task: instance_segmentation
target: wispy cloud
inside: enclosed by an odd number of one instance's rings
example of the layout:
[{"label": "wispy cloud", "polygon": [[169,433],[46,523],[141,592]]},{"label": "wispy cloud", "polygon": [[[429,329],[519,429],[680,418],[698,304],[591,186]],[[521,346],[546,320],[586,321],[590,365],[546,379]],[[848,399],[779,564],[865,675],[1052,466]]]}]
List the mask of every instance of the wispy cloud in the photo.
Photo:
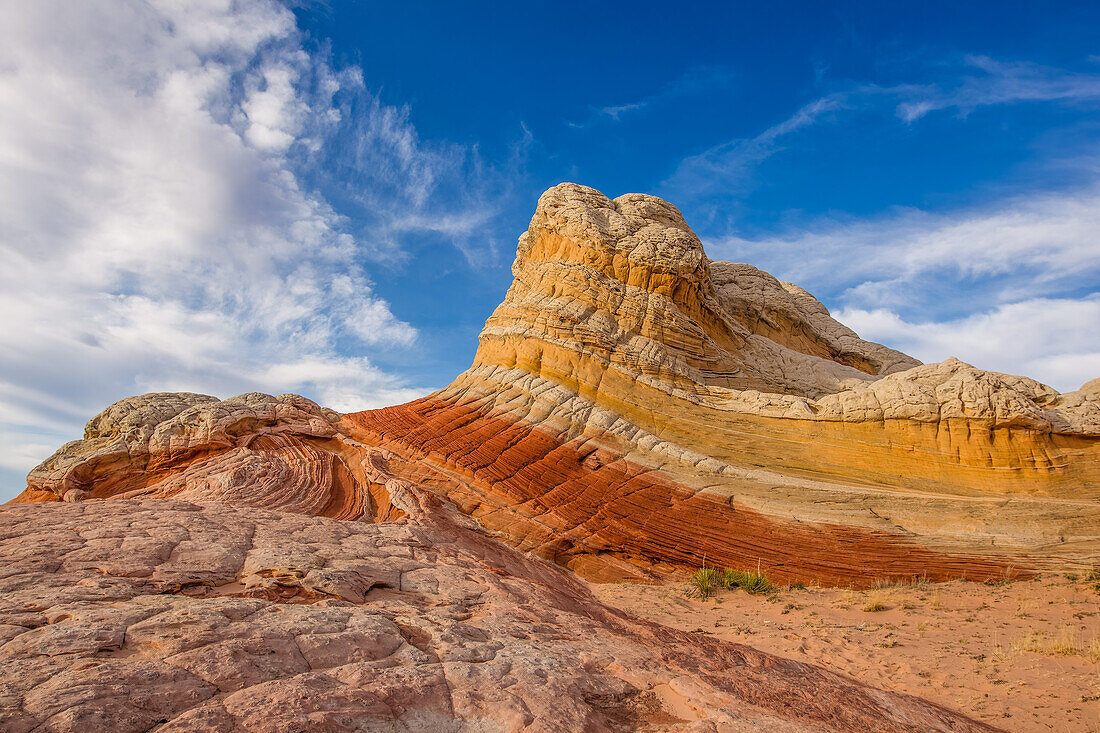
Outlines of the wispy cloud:
[{"label": "wispy cloud", "polygon": [[1074,192],[1024,194],[1001,200],[985,206],[938,213],[903,207],[872,218],[818,217],[773,235],[754,239],[736,236],[715,239],[714,247],[719,254],[766,262],[783,270],[784,276],[817,285],[863,288],[874,282],[910,282],[920,278],[947,275],[958,278],[1025,277],[1031,290],[1072,289],[1100,281],[1100,183]]},{"label": "wispy cloud", "polygon": [[770,236],[754,239],[732,236],[708,242],[708,250],[716,258],[750,262],[797,283],[841,306],[838,317],[866,337],[882,341],[930,361],[953,355],[997,371],[1019,370],[1064,390],[1075,388],[1086,378],[1100,376],[1100,360],[1089,325],[1100,307],[1095,290],[1100,278],[1100,189],[1099,183],[1071,193],[1019,195],[984,206],[937,213],[902,208],[870,219],[817,218]]},{"label": "wispy cloud", "polygon": [[631,115],[692,95],[711,93],[715,88],[730,86],[734,78],[733,74],[726,69],[713,67],[696,67],[683,74],[670,83],[653,93],[632,101],[590,108],[588,117],[580,121],[566,121],[567,126],[578,129],[587,128],[601,122],[618,122]]},{"label": "wispy cloud", "polygon": [[672,175],[661,184],[661,188],[679,201],[702,199],[718,194],[727,199],[754,188],[754,174],[758,166],[792,143],[783,140],[820,124],[848,120],[853,117],[892,109],[897,118],[911,124],[937,110],[954,109],[965,115],[980,107],[1028,102],[1055,102],[1067,104],[1094,105],[1100,102],[1100,74],[1079,72],[1022,62],[1001,62],[985,56],[965,56],[961,64],[945,64],[936,68],[945,81],[937,83],[913,83],[884,86],[862,82],[850,82],[801,106],[791,116],[772,125],[754,136],[732,138],[681,160]]},{"label": "wispy cloud", "polygon": [[[0,28],[0,296],[0,468],[24,472],[52,446],[78,435],[81,422],[113,399],[144,391],[184,389],[226,395],[252,390],[303,392],[339,410],[399,402],[422,392],[365,357],[370,350],[409,347],[418,333],[373,292],[367,265],[382,256],[400,257],[403,233],[426,226],[428,206],[440,212],[436,225],[448,234],[472,230],[493,213],[482,192],[440,203],[441,188],[460,189],[478,163],[474,150],[421,142],[405,109],[386,106],[366,90],[359,69],[337,69],[305,47],[290,10],[271,0],[241,0],[233,3],[112,1],[79,4],[42,0],[10,7]],[[354,201],[358,227],[328,197],[336,191],[327,169],[339,158],[345,182],[364,193]]]},{"label": "wispy cloud", "polygon": [[896,107],[898,116],[910,123],[936,110],[956,109],[965,114],[984,106],[1031,102],[1100,103],[1100,74],[1076,72],[1032,63],[996,61],[988,56],[966,56],[965,66],[972,71],[943,84],[905,86],[893,90],[904,99]]},{"label": "wispy cloud", "polygon": [[673,174],[660,186],[664,189],[694,198],[718,191],[728,194],[736,192],[744,184],[754,168],[782,148],[781,142],[784,137],[813,124],[846,107],[847,93],[838,93],[819,98],[799,108],[793,115],[750,138],[737,138],[720,144],[682,160]]}]

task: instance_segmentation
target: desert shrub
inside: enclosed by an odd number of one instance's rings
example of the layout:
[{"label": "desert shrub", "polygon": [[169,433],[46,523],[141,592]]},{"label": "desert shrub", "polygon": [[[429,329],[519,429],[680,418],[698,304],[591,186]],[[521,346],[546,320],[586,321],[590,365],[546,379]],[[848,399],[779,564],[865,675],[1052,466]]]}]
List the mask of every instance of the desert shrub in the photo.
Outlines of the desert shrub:
[{"label": "desert shrub", "polygon": [[718,570],[713,568],[702,567],[693,573],[690,579],[688,595],[697,597],[705,600],[714,594],[721,583]]},{"label": "desert shrub", "polygon": [[873,599],[863,606],[862,610],[865,612],[881,612],[886,610],[886,605],[881,600]]},{"label": "desert shrub", "polygon": [[1094,590],[1100,593],[1100,566],[1093,566],[1089,572],[1085,576],[1085,581],[1093,585]]},{"label": "desert shrub", "polygon": [[772,591],[774,587],[767,575],[758,569],[754,571],[748,570],[740,571],[727,568],[722,572],[722,586],[729,588],[738,587],[750,594],[762,594]]},{"label": "desert shrub", "polygon": [[723,588],[730,589],[737,587],[737,572],[732,569],[727,567],[721,572],[720,579],[720,583]]}]

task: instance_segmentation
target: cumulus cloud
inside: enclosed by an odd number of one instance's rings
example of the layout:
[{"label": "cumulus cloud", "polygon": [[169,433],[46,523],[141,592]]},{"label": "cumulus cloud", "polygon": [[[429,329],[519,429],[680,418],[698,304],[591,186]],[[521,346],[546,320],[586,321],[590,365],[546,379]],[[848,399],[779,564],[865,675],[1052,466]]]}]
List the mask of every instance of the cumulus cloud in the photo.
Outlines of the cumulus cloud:
[{"label": "cumulus cloud", "polygon": [[[370,363],[370,349],[408,347],[418,335],[373,292],[364,264],[381,252],[400,253],[400,234],[430,205],[434,191],[456,176],[455,160],[468,152],[421,143],[404,110],[386,106],[366,90],[359,69],[338,70],[305,48],[291,11],[271,0],[103,0],[93,3],[40,0],[10,6],[0,27],[0,276],[0,464],[10,485],[65,439],[77,437],[82,421],[114,399],[150,390],[192,390],[226,396],[248,390],[299,391],[339,410],[398,402],[423,393]],[[335,209],[323,191],[323,171],[353,135],[357,146],[345,164],[354,182],[375,197],[358,201],[357,214],[378,227],[380,242]],[[475,226],[457,218],[453,227]]]},{"label": "cumulus cloud", "polygon": [[989,370],[1036,377],[1062,391],[1077,389],[1085,382],[1100,376],[1100,345],[1094,335],[1100,332],[1100,293],[1079,299],[1055,299],[1035,298],[998,306],[988,311],[945,321],[907,321],[888,309],[843,309],[834,315],[866,338],[884,341],[927,362],[941,361],[952,356]]}]

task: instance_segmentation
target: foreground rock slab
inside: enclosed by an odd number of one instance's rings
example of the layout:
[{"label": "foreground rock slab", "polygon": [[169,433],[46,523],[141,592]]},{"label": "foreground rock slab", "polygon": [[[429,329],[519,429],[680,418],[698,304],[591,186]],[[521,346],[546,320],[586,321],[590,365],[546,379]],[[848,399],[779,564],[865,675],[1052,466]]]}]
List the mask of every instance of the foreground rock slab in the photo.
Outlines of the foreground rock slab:
[{"label": "foreground rock slab", "polygon": [[167,499],[122,500],[8,505],[0,509],[0,731],[220,731],[355,730],[366,731],[745,731],[987,731],[993,729],[920,699],[875,690],[819,668],[765,654],[743,646],[632,619],[599,603],[571,573],[512,549],[473,526],[432,494],[397,485],[404,516],[382,523],[342,521],[287,512]]}]

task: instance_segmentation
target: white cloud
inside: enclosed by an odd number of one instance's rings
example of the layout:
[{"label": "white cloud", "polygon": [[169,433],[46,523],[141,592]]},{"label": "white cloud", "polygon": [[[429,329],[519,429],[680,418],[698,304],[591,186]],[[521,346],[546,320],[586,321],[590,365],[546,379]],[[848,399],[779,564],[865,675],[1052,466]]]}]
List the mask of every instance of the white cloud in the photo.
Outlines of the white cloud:
[{"label": "white cloud", "polygon": [[1100,186],[1090,186],[1075,192],[1021,195],[980,208],[935,214],[916,209],[899,209],[879,217],[850,220],[822,217],[769,237],[754,239],[733,236],[715,241],[710,247],[717,257],[763,263],[788,279],[814,287],[847,290],[846,297],[868,306],[887,298],[912,299],[914,286],[926,279],[978,280],[998,277],[1019,285],[1020,294],[1045,294],[1095,284],[1100,276]]},{"label": "white cloud", "polygon": [[988,370],[1032,376],[1062,391],[1075,390],[1085,382],[1100,376],[1100,293],[1080,299],[1030,299],[1004,305],[962,318],[944,321],[909,322],[887,309],[845,309],[833,314],[865,338],[888,343],[927,362],[941,361],[952,356]]},{"label": "white cloud", "polygon": [[894,90],[906,99],[897,105],[897,115],[907,121],[913,121],[933,111],[954,108],[966,114],[979,107],[1024,102],[1056,101],[1068,103],[1100,102],[1100,74],[1081,73],[1024,62],[1001,62],[985,56],[975,55],[966,58],[967,66],[979,72],[964,75],[946,88],[940,85],[908,86]]},{"label": "white cloud", "polygon": [[694,198],[717,192],[726,195],[737,192],[749,184],[752,173],[756,166],[780,150],[782,138],[817,122],[833,113],[846,108],[846,94],[834,94],[819,98],[801,107],[790,117],[766,129],[753,138],[737,138],[712,147],[700,153],[683,159],[662,187],[673,192],[672,198]]},{"label": "white cloud", "polygon": [[[303,392],[339,410],[406,400],[420,393],[360,355],[373,348],[410,346],[417,334],[373,293],[362,263],[382,249],[398,254],[405,222],[418,218],[442,181],[454,185],[459,148],[429,148],[419,140],[405,110],[388,107],[366,92],[358,69],[336,70],[304,50],[292,13],[273,0],[100,0],[92,4],[39,0],[8,6],[0,34],[0,283],[0,467],[24,472],[62,441],[79,436],[81,423],[112,400],[143,391],[187,389],[226,396],[253,389]],[[347,170],[373,196],[358,211],[377,226],[384,244],[348,231],[348,222],[302,179],[351,134],[357,138]]]},{"label": "white cloud", "polygon": [[927,361],[939,361],[953,355],[990,370],[1023,374],[1044,381],[1061,390],[1076,389],[1083,381],[1100,376],[1096,333],[1100,333],[1100,300],[1095,288],[1100,279],[1100,193],[1099,184],[1073,192],[1020,195],[983,207],[936,214],[914,209],[902,209],[871,219],[818,218],[773,236],[757,239],[732,236],[706,244],[709,252],[718,259],[752,262],[781,278],[798,283],[840,307],[835,315],[866,338],[879,341]]}]

